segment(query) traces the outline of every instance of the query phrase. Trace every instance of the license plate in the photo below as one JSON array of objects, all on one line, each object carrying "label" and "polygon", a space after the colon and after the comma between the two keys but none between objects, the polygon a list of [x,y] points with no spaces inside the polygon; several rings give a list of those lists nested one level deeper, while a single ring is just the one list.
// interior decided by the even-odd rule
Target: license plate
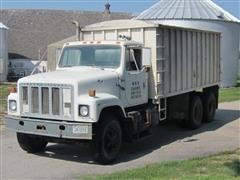
[{"label": "license plate", "polygon": [[78,126],[73,126],[73,134],[87,134],[88,132],[88,126],[76,125]]}]

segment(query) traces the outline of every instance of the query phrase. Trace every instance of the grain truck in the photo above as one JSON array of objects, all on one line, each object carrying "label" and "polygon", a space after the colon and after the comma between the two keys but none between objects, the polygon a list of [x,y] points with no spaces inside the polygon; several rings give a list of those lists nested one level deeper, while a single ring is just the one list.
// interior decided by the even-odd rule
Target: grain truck
[{"label": "grain truck", "polygon": [[16,92],[12,92],[8,97],[8,114],[6,118],[6,127],[17,131],[17,139],[21,148],[26,151],[32,153],[44,151],[48,142],[66,143],[89,142],[93,159],[98,162],[104,164],[113,162],[118,156],[123,141],[131,142],[147,134],[162,121],[169,120],[174,120],[181,125],[193,129],[200,127],[203,122],[209,122],[213,120],[215,112],[218,106],[218,95],[220,71],[220,33],[186,28],[167,26],[135,20],[115,20],[94,24],[83,28],[78,34],[80,41],[68,42],[64,44],[58,63],[56,71],[33,75],[19,80]]}]

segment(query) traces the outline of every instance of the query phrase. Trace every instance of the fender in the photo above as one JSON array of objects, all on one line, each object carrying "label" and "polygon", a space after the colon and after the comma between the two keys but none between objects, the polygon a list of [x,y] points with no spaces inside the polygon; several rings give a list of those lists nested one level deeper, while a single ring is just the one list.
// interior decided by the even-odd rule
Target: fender
[{"label": "fender", "polygon": [[79,116],[77,117],[81,119],[76,119],[80,121],[91,122],[97,122],[99,119],[99,117],[103,109],[114,106],[117,106],[121,108],[124,115],[126,118],[126,114],[122,103],[120,99],[117,97],[113,95],[104,93],[100,93],[95,95],[97,96],[95,97],[89,97],[88,95],[82,96],[80,96],[78,103],[80,105],[88,105],[89,107],[89,117],[87,118],[79,117]]}]

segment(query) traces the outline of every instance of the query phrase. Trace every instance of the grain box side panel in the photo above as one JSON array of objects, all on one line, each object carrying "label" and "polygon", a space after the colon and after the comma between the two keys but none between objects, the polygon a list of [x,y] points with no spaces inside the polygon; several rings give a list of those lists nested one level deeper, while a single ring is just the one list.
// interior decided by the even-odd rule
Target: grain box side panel
[{"label": "grain box side panel", "polygon": [[83,40],[85,41],[89,41],[93,40],[93,32],[84,32],[83,35]]},{"label": "grain box side panel", "polygon": [[187,72],[188,72],[186,68],[187,68],[187,33],[186,31],[182,31],[182,46],[181,44],[182,50],[182,75],[183,73],[182,79],[183,77],[182,82],[182,88],[183,90],[187,90]]},{"label": "grain box side panel", "polygon": [[202,66],[202,72],[201,70],[202,74],[202,84],[200,85],[204,85],[206,82],[206,77],[205,79],[206,75],[206,70],[205,66],[206,56],[206,49],[205,45],[206,37],[206,33],[204,32],[200,33],[202,34],[201,37],[201,50],[202,48],[201,52]]},{"label": "grain box side panel", "polygon": [[193,74],[191,70],[192,68],[192,32],[187,32],[187,69],[186,67],[187,75],[187,89],[191,89],[192,85],[192,74]]},{"label": "grain box side panel", "polygon": [[196,87],[197,83],[196,85],[197,79],[197,33],[195,32],[193,32],[192,43],[192,63],[193,61],[192,65],[192,69],[190,69],[188,70],[193,72],[192,81],[192,86],[191,86],[192,88]]},{"label": "grain box side panel", "polygon": [[170,30],[166,28],[164,28],[164,35],[163,33],[164,39],[163,43],[164,51],[164,55],[166,68],[166,72],[164,74],[164,93],[166,94],[170,92],[170,77],[171,77],[169,73],[170,69],[170,60],[169,62],[170,54],[170,48],[169,50],[170,44]]},{"label": "grain box side panel", "polygon": [[176,85],[177,91],[181,91],[182,89],[183,82],[182,63],[183,65],[182,60],[183,62],[182,57],[182,52],[183,50],[181,44],[182,46],[182,37],[181,30],[177,30],[176,33],[176,82],[177,80]]},{"label": "grain box side panel", "polygon": [[202,40],[201,37],[201,32],[198,32],[197,35],[197,86],[199,87],[203,84],[201,83],[202,79],[202,64],[201,66],[202,62],[202,55],[201,57],[202,52],[201,41]]},{"label": "grain box side panel", "polygon": [[93,34],[93,40],[98,40],[96,41],[100,40],[104,40],[105,39],[104,35],[104,31],[95,31]]},{"label": "grain box side panel", "polygon": [[172,93],[176,92],[176,75],[177,77],[176,72],[176,30],[171,29],[170,32],[171,30],[170,35],[171,33],[170,38],[170,57],[169,62],[170,60],[170,66],[169,73],[171,78],[170,79],[170,93]]},{"label": "grain box side panel", "polygon": [[[211,32],[198,31],[194,30],[183,29],[175,28],[177,29],[171,28],[167,30],[167,26],[163,34],[164,36],[162,41],[157,45],[162,45],[161,42],[164,42],[165,49],[164,54],[160,56],[166,57],[168,66],[168,70],[164,75],[164,91],[164,96],[168,97],[171,96],[196,90],[197,89],[215,85],[219,84],[219,70],[218,70],[220,62],[219,55],[219,41],[218,43],[219,34]],[[158,67],[159,70],[162,67]],[[169,32],[167,34],[165,31]]]},{"label": "grain box side panel", "polygon": [[221,59],[220,55],[221,51],[220,48],[221,50],[221,42],[220,44],[221,40],[221,36],[219,35],[217,35],[217,44],[216,49],[217,53],[216,54],[217,66],[217,70],[216,74],[217,80],[215,81],[219,82],[221,79],[220,80],[221,66]]}]

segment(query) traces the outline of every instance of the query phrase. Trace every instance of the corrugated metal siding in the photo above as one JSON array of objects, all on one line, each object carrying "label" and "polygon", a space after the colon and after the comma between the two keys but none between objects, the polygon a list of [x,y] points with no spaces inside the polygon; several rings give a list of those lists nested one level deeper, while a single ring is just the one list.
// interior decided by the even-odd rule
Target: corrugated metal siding
[{"label": "corrugated metal siding", "polygon": [[229,21],[240,22],[239,20],[223,9],[214,3],[210,0],[162,0],[157,3],[148,9],[142,12],[136,19],[147,20],[168,19],[195,19],[214,20],[220,20]]},{"label": "corrugated metal siding", "polygon": [[3,82],[7,81],[8,67],[8,28],[4,25],[1,23],[0,24],[0,82],[2,82],[3,80]]},{"label": "corrugated metal siding", "polygon": [[156,75],[157,79],[156,88],[157,94],[161,96],[169,96],[194,89],[203,87],[218,83],[220,79],[220,74],[219,70],[220,62],[220,34],[213,33],[209,32],[199,31],[200,32],[183,29],[178,29],[166,28],[162,27],[157,29],[157,45],[156,43],[157,51],[157,68]]}]

